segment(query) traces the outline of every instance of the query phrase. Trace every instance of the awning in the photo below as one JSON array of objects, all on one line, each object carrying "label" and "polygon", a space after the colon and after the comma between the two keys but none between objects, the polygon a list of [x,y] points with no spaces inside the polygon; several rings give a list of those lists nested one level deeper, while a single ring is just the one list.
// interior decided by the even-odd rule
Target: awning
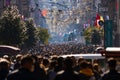
[{"label": "awning", "polygon": [[20,48],[14,47],[15,46],[4,45],[0,45],[0,55],[4,54],[15,55],[13,54],[18,54],[20,52]]}]

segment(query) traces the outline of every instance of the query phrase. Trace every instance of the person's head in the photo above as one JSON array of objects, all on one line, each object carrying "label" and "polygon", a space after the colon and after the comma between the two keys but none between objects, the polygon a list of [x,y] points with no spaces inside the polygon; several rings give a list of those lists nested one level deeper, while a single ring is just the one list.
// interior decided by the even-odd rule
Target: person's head
[{"label": "person's head", "polygon": [[21,54],[17,54],[19,55],[16,55],[16,60],[18,63],[21,59],[22,55]]},{"label": "person's head", "polygon": [[86,61],[82,61],[80,64],[80,68],[83,69],[89,68],[89,63]]},{"label": "person's head", "polygon": [[11,58],[7,55],[4,55],[3,58],[9,61],[10,62],[11,62]]},{"label": "person's head", "polygon": [[34,70],[34,59],[30,56],[32,55],[24,55],[21,60],[21,64],[22,68],[28,69],[29,71],[33,72]]},{"label": "person's head", "polygon": [[91,62],[88,62],[88,67],[93,70],[93,66]]},{"label": "person's head", "polygon": [[10,62],[8,60],[4,59],[0,59],[0,80],[3,79],[1,80],[5,80],[5,79],[9,73],[10,67]]},{"label": "person's head", "polygon": [[116,68],[117,62],[114,58],[109,58],[107,62],[110,69],[111,71],[111,69],[115,69]]},{"label": "person's head", "polygon": [[61,66],[64,58],[63,57],[59,57],[58,59],[57,57],[57,63],[60,67]]},{"label": "person's head", "polygon": [[81,56],[78,60],[78,64],[79,64],[86,59],[82,58]]},{"label": "person's head", "polygon": [[0,70],[4,70],[2,69],[6,70],[9,70],[10,66],[10,62],[9,61],[5,59],[1,59],[0,62]]},{"label": "person's head", "polygon": [[50,69],[54,69],[56,66],[56,61],[54,59],[52,62],[51,60],[49,67]]},{"label": "person's head", "polygon": [[69,57],[65,58],[63,61],[63,65],[64,69],[71,69],[73,66],[73,60]]},{"label": "person's head", "polygon": [[49,65],[49,60],[47,59],[43,59],[43,62],[42,62],[45,67],[48,67]]},{"label": "person's head", "polygon": [[97,71],[99,71],[99,66],[96,62],[94,65],[93,63],[93,69]]},{"label": "person's head", "polygon": [[39,61],[38,57],[36,56],[38,55],[31,55],[35,62],[36,63],[40,62]]}]

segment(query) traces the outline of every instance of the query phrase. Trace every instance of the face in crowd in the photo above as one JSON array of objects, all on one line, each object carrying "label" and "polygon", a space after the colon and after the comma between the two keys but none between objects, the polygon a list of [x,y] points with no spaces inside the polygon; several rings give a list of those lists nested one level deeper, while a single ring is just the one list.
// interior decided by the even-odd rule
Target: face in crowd
[{"label": "face in crowd", "polygon": [[32,72],[34,71],[34,66],[35,60],[29,55],[25,55],[27,56],[23,56],[21,60],[21,66],[26,69]]}]

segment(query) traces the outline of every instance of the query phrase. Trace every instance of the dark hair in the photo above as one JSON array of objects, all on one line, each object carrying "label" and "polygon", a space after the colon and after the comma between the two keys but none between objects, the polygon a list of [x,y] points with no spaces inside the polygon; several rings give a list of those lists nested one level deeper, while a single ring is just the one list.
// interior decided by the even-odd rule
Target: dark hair
[{"label": "dark hair", "polygon": [[38,57],[35,55],[31,55],[31,56],[35,61],[36,64],[38,61]]},{"label": "dark hair", "polygon": [[109,57],[108,62],[109,67],[114,68],[116,67],[117,62],[114,58],[110,58]]},{"label": "dark hair", "polygon": [[64,59],[63,57],[59,57],[57,60],[58,65],[62,64],[62,63]]},{"label": "dark hair", "polygon": [[49,64],[49,60],[47,59],[43,59],[43,65],[46,66]]},{"label": "dark hair", "polygon": [[56,67],[56,63],[58,63],[54,60],[55,61],[50,62],[50,66],[48,67],[52,68],[55,68]]},{"label": "dark hair", "polygon": [[98,71],[99,69],[99,64],[96,63],[94,64],[93,65],[94,70]]},{"label": "dark hair", "polygon": [[23,65],[27,63],[32,62],[34,61],[32,57],[30,56],[32,55],[24,55],[21,60],[21,65]]},{"label": "dark hair", "polygon": [[79,58],[78,61],[78,63],[80,63],[86,59],[83,58]]},{"label": "dark hair", "polygon": [[87,61],[83,61],[80,63],[80,67],[83,68],[88,68],[89,66],[89,65]]},{"label": "dark hair", "polygon": [[9,61],[5,59],[1,59],[0,62],[0,69],[2,69],[8,67],[8,65],[11,63]]},{"label": "dark hair", "polygon": [[67,57],[67,58],[63,60],[63,64],[68,68],[71,68],[73,65],[73,60],[69,57]]}]

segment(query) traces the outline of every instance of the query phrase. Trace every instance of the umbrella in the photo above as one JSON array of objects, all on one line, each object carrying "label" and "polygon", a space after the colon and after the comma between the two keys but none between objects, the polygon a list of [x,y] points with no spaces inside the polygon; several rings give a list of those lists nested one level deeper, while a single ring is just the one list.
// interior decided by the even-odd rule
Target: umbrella
[{"label": "umbrella", "polygon": [[5,54],[10,54],[10,55],[19,53],[20,52],[20,48],[14,47],[15,46],[4,45],[0,45],[0,53]]}]

